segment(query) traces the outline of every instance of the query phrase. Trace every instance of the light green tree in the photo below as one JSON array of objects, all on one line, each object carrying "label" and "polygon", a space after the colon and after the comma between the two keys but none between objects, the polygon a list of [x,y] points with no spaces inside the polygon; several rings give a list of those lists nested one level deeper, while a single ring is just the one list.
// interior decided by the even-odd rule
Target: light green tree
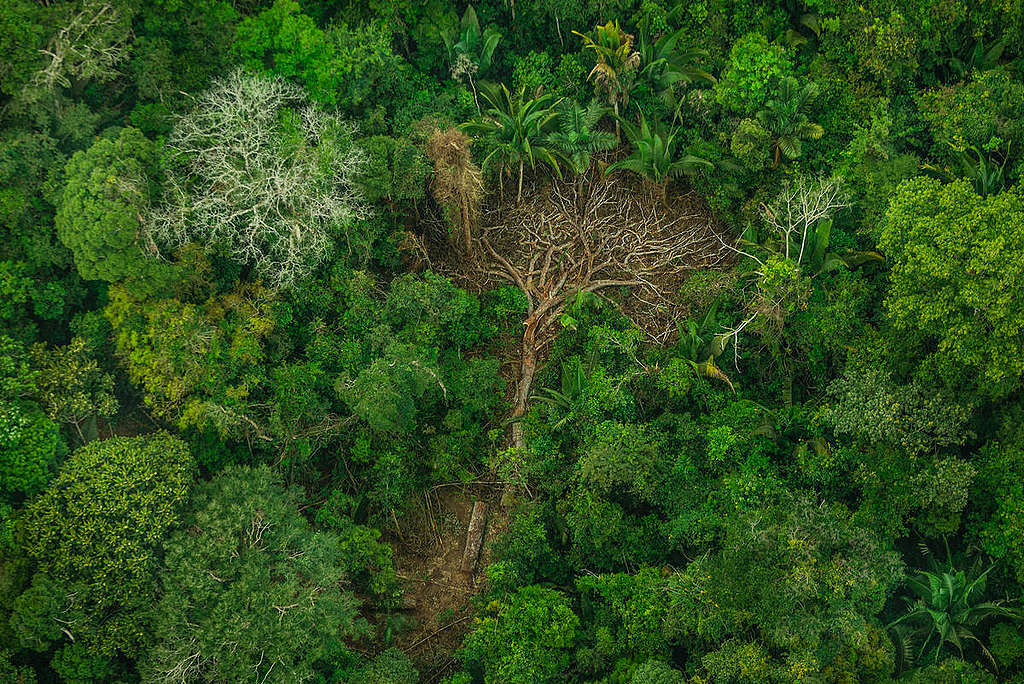
[{"label": "light green tree", "polygon": [[165,534],[177,523],[194,475],[192,458],[184,442],[164,432],[142,437],[121,437],[88,443],[72,455],[46,490],[27,507],[25,523],[25,549],[39,567],[31,593],[20,598],[12,622],[20,627],[22,643],[39,647],[51,639],[38,633],[44,624],[30,619],[30,607],[46,596],[52,621],[46,627],[84,645],[93,653],[134,655],[149,632],[146,613],[156,597],[156,578]]},{"label": "light green tree", "polygon": [[891,266],[890,286],[885,300],[889,318],[898,331],[919,333],[934,342],[935,349],[926,360],[926,365],[952,384],[974,385],[984,396],[1001,397],[1018,388],[1024,367],[1024,315],[1017,303],[1024,294],[1024,199],[1017,190],[982,198],[965,179],[944,186],[938,180],[922,177],[901,183],[890,203],[879,243]]},{"label": "light green tree", "polygon": [[124,128],[114,137],[101,138],[88,149],[76,153],[66,165],[67,180],[57,208],[56,223],[58,237],[72,252],[77,269],[84,279],[112,282],[128,280],[141,284],[155,283],[169,276],[170,265],[160,261],[158,248],[150,236],[145,218],[150,206],[156,167],[154,145],[136,128]]},{"label": "light green tree", "polygon": [[468,671],[481,673],[485,684],[497,684],[503,682],[530,682],[541,684],[558,681],[569,667],[571,653],[578,637],[579,619],[573,612],[565,596],[554,590],[532,585],[520,590],[501,602],[496,614],[483,618],[475,630],[466,638],[461,657]]}]

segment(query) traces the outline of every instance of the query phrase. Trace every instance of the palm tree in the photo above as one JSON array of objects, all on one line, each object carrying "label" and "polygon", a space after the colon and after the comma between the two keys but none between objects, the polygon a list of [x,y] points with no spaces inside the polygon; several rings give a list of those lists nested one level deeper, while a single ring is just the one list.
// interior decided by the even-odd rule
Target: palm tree
[{"label": "palm tree", "polygon": [[480,120],[463,124],[462,129],[484,139],[491,148],[481,164],[485,170],[495,163],[499,165],[499,182],[503,196],[503,176],[518,168],[518,181],[517,202],[521,201],[524,170],[527,163],[534,170],[538,161],[546,163],[561,177],[561,171],[556,158],[558,152],[547,143],[547,134],[551,123],[557,115],[555,107],[558,103],[552,95],[543,95],[530,99],[525,98],[525,88],[521,88],[515,95],[511,94],[505,85],[482,88],[482,93],[489,107]]},{"label": "palm tree", "polygon": [[705,159],[689,154],[678,155],[677,129],[667,131],[661,128],[651,128],[641,112],[640,126],[635,126],[623,119],[621,123],[633,148],[632,155],[607,167],[609,173],[619,169],[630,170],[644,177],[656,187],[663,203],[667,203],[667,187],[670,180],[685,175],[693,175],[701,169],[713,168],[713,164]]},{"label": "palm tree", "polygon": [[548,136],[548,141],[558,152],[559,159],[578,176],[584,174],[591,168],[593,153],[616,147],[617,139],[612,133],[598,130],[597,126],[607,110],[596,100],[592,100],[585,109],[576,102],[571,100],[565,102],[558,115],[558,129]]},{"label": "palm tree", "polygon": [[799,157],[802,152],[802,139],[818,140],[822,137],[824,130],[819,124],[811,122],[804,111],[818,96],[818,88],[812,83],[801,87],[796,78],[789,76],[781,81],[777,96],[768,100],[763,110],[757,113],[756,118],[772,139],[774,147],[774,168],[778,166],[782,155],[791,160]]},{"label": "palm tree", "polygon": [[[976,632],[981,623],[994,618],[1002,617],[1020,620],[1021,613],[1006,606],[1005,601],[985,601],[986,579],[994,564],[972,578],[964,570],[955,568],[947,547],[947,563],[940,567],[933,563],[932,571],[921,571],[907,581],[914,595],[903,599],[908,607],[906,613],[886,626],[893,633],[898,653],[907,662],[920,662],[930,650],[930,658],[934,663],[938,661],[945,646],[950,643],[963,659],[965,646],[973,642],[995,668],[995,661]],[[916,640],[920,640],[920,646],[916,647]]]},{"label": "palm tree", "polygon": [[627,106],[637,70],[641,62],[641,55],[633,49],[634,36],[623,31],[616,22],[610,21],[603,26],[599,25],[595,28],[594,37],[574,31],[572,32],[584,39],[584,48],[593,50],[598,61],[588,76],[588,80],[592,80],[597,94],[603,96],[612,107],[616,116],[616,137],[620,138],[620,130],[618,120],[620,105]]},{"label": "palm tree", "polygon": [[677,99],[677,84],[687,85],[699,81],[714,83],[716,79],[709,73],[697,66],[698,61],[710,55],[704,50],[691,47],[680,47],[679,43],[684,33],[684,28],[674,33],[665,35],[653,42],[645,38],[641,39],[640,50],[642,67],[637,80],[643,83],[670,108],[675,112],[674,119],[678,118],[681,104]]}]

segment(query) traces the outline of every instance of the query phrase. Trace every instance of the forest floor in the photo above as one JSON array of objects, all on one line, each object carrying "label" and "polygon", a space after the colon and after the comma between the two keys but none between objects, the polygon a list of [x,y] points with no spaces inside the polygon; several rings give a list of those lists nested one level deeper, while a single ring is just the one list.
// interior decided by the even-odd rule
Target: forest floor
[{"label": "forest floor", "polygon": [[[401,519],[401,532],[389,539],[395,550],[397,572],[405,590],[404,614],[412,620],[411,629],[404,631],[395,644],[416,662],[423,684],[429,684],[457,670],[453,655],[471,628],[479,607],[474,600],[483,590],[485,568],[491,561],[490,541],[508,526],[507,513],[500,504],[503,483],[471,482],[437,486],[425,493],[419,506]],[[477,500],[489,504],[483,547],[473,572],[467,573],[461,569],[473,505]]]}]

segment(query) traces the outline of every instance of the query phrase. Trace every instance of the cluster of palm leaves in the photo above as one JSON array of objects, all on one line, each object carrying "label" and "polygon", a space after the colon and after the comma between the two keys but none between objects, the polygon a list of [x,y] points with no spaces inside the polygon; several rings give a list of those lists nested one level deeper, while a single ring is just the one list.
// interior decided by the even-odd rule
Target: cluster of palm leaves
[{"label": "cluster of palm leaves", "polygon": [[607,171],[611,172],[617,169],[626,169],[644,177],[654,185],[663,204],[667,201],[667,188],[670,180],[685,175],[695,175],[700,169],[712,169],[714,164],[702,158],[684,152],[679,143],[679,130],[650,125],[641,113],[640,123],[636,126],[626,121],[621,122],[633,149],[630,156],[609,166]]},{"label": "cluster of palm leaves", "polygon": [[930,164],[921,165],[924,171],[946,182],[951,182],[962,176],[970,181],[978,194],[984,197],[996,194],[1004,190],[1007,184],[1005,170],[1011,159],[1011,145],[1008,141],[1005,146],[997,146],[984,150],[972,145],[965,148],[959,148],[952,143],[946,143],[955,150],[955,159],[960,168],[959,173],[949,168]]},{"label": "cluster of palm leaves", "polygon": [[[595,84],[595,92],[610,104],[617,120],[620,112],[620,105],[626,107],[635,84],[635,78],[642,59],[641,55],[633,49],[634,37],[620,28],[617,22],[609,22],[602,26],[597,26],[593,36],[573,31],[584,40],[584,48],[594,51],[597,62],[587,78]],[[619,135],[618,123],[615,134]]]},{"label": "cluster of palm leaves", "polygon": [[773,168],[778,166],[782,157],[791,160],[801,157],[804,139],[818,140],[822,137],[824,130],[820,125],[811,121],[807,115],[807,110],[818,96],[818,88],[813,84],[801,85],[797,79],[791,76],[782,79],[776,93],[765,104],[764,108],[755,115],[757,123],[752,128],[740,129],[737,133],[739,140],[756,144],[759,136],[764,135],[771,141],[773,161]]},{"label": "cluster of palm leaves", "polygon": [[888,628],[893,636],[901,666],[907,667],[916,663],[937,662],[948,648],[952,647],[961,659],[973,645],[995,669],[995,660],[983,642],[979,631],[982,624],[998,618],[1020,620],[1022,616],[1019,610],[1009,607],[1005,601],[986,599],[986,580],[994,565],[980,572],[977,564],[969,571],[956,568],[947,546],[947,563],[933,563],[930,571],[922,570],[907,580],[911,595],[904,598],[906,609],[903,615],[889,624]]},{"label": "cluster of palm leaves", "polygon": [[496,86],[486,85],[482,90],[483,97],[488,104],[487,110],[479,120],[462,125],[465,131],[487,141],[489,149],[482,163],[482,169],[487,170],[497,165],[500,188],[503,196],[504,192],[504,176],[518,172],[517,202],[521,200],[525,166],[535,169],[538,163],[547,164],[561,177],[561,168],[556,157],[557,148],[549,142],[548,137],[552,123],[558,114],[556,107],[558,103],[552,95],[539,95],[533,98],[527,98],[522,88],[513,95],[503,83]]},{"label": "cluster of palm leaves", "polygon": [[680,44],[685,33],[681,30],[674,33],[665,35],[655,41],[645,40],[641,42],[640,51],[642,67],[637,82],[639,88],[647,88],[673,112],[673,123],[679,120],[683,103],[681,86],[686,86],[697,82],[714,83],[716,79],[709,73],[698,66],[701,60],[708,57],[708,53],[701,49]]},{"label": "cluster of palm leaves", "polygon": [[[595,85],[595,99],[585,106],[544,93],[527,94],[524,88],[512,93],[505,85],[482,84],[480,90],[486,106],[478,119],[463,125],[465,131],[483,140],[487,151],[481,167],[497,170],[502,197],[505,177],[517,178],[516,202],[521,201],[525,170],[546,166],[561,179],[564,170],[579,178],[590,170],[596,153],[617,147],[623,130],[632,149],[629,156],[608,167],[608,171],[629,170],[646,178],[664,202],[670,180],[712,167],[711,163],[684,151],[679,128],[650,122],[641,111],[636,121],[619,113],[628,106],[630,95],[641,84],[674,108],[673,125],[679,113],[679,86],[700,80],[713,81],[713,77],[695,65],[706,52],[681,46],[681,32],[642,42],[638,50],[634,50],[634,37],[621,29],[615,21],[596,28],[593,36],[581,34],[585,47],[594,51],[598,62],[588,77]],[[615,135],[600,128],[601,120],[610,115],[616,126]]]}]

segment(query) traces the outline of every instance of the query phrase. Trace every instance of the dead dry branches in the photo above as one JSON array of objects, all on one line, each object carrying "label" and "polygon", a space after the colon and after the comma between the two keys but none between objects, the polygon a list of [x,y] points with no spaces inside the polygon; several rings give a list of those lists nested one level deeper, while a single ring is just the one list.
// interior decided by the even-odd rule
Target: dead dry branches
[{"label": "dead dry branches", "polygon": [[[673,300],[677,288],[688,270],[718,266],[731,253],[715,233],[710,214],[694,202],[678,201],[667,209],[615,178],[556,183],[521,204],[500,206],[484,217],[480,266],[488,276],[512,283],[526,294],[527,302],[520,370],[514,401],[513,420],[525,413],[539,354],[557,331],[556,321],[577,293],[595,293],[615,287],[628,288],[634,305],[623,310],[656,341],[663,341],[674,329],[681,307]],[[513,422],[513,445],[522,446],[521,426]]]}]

